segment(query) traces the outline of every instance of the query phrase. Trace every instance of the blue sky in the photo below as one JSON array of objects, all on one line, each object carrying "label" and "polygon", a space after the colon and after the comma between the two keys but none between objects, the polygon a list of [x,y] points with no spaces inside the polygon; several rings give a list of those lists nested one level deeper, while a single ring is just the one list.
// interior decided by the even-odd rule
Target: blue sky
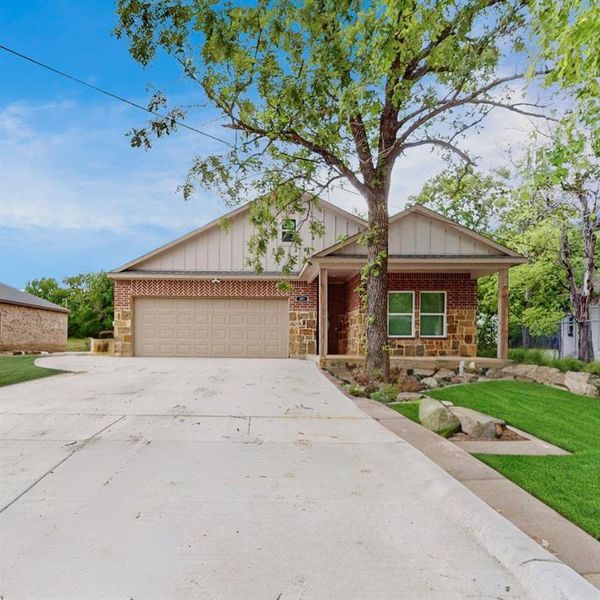
[{"label": "blue sky", "polygon": [[[219,199],[202,190],[187,203],[175,190],[184,178],[193,156],[216,150],[221,145],[186,130],[156,144],[150,152],[130,148],[125,132],[146,122],[144,113],[59,77],[0,50],[0,280],[21,289],[30,279],[50,276],[58,279],[84,271],[109,270],[213,219],[227,210]],[[149,84],[166,91],[170,98],[182,103],[201,101],[194,87],[184,81],[166,56],[145,70],[130,58],[125,40],[117,40],[111,33],[116,23],[112,0],[3,0],[0,4],[0,43],[138,103],[147,104]],[[423,182],[443,166],[426,148],[409,154],[395,171],[390,204],[391,213],[401,209],[409,195],[418,192]],[[508,142],[527,135],[528,121],[510,113],[490,117],[486,134],[469,142],[490,166],[504,160],[501,150]],[[211,111],[198,109],[191,115],[188,123],[223,138],[228,136]],[[338,191],[328,198],[346,209],[362,206],[360,198]]]}]

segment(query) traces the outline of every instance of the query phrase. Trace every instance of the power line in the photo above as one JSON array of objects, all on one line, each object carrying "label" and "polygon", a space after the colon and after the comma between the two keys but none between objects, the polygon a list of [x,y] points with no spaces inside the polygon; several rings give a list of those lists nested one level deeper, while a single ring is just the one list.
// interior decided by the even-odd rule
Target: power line
[{"label": "power line", "polygon": [[[67,79],[73,81],[97,92],[144,111],[150,114],[164,118],[166,116],[158,112],[150,109],[118,95],[89,83],[76,77],[48,65],[5,46],[0,44],[0,49],[11,54],[36,65]],[[179,126],[232,147],[232,144],[218,137],[195,128],[182,122],[175,120],[174,122]]]}]

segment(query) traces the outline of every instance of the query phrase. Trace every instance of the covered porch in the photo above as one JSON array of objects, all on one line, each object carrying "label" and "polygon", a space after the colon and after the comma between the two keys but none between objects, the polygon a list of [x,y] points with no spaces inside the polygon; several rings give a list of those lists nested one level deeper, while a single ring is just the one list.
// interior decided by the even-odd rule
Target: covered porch
[{"label": "covered porch", "polygon": [[[480,277],[496,273],[498,277],[498,315],[497,360],[506,361],[508,354],[508,268],[527,262],[526,258],[507,248],[420,205],[414,205],[390,218],[388,234],[388,295],[387,312],[388,344],[391,361],[405,364],[431,360],[451,363],[470,362],[477,357],[477,282]],[[358,291],[361,271],[367,261],[367,252],[360,235],[356,234],[314,255],[302,274],[309,281],[318,280],[318,355],[321,362],[350,356],[360,360],[366,353],[366,328],[367,320],[365,304]]]},{"label": "covered porch", "polygon": [[[492,265],[488,259],[480,264],[476,258],[458,259],[419,260],[390,257],[388,268],[388,326],[391,365],[406,368],[458,368],[461,362],[466,365],[475,360],[478,366],[502,366],[508,359],[508,268],[514,264],[514,259],[500,260]],[[365,305],[357,290],[364,259],[342,259],[331,258],[313,263],[311,280],[318,279],[318,358],[321,365],[326,366],[344,363],[360,364],[365,361],[366,323]],[[498,273],[498,319],[497,358],[477,358],[477,281],[480,276]],[[391,313],[392,305],[398,301],[407,301],[406,313]],[[407,331],[394,331],[397,322],[406,323]],[[427,305],[437,304],[439,312],[433,315]]]}]

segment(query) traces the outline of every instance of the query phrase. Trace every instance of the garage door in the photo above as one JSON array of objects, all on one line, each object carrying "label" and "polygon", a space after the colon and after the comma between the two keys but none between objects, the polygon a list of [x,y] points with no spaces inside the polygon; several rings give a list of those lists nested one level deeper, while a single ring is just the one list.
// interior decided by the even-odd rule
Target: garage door
[{"label": "garage door", "polygon": [[139,356],[188,356],[211,357],[288,357],[288,300],[266,299],[231,299],[139,298],[134,300],[134,355]]}]

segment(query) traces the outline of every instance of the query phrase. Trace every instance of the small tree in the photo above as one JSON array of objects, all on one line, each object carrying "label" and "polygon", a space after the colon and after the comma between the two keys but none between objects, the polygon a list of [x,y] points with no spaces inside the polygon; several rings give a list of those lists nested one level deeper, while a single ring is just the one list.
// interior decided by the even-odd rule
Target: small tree
[{"label": "small tree", "polygon": [[[214,188],[233,203],[247,197],[260,196],[251,213],[258,232],[251,241],[251,250],[259,257],[265,254],[279,218],[298,212],[308,214],[321,191],[341,181],[350,184],[365,199],[368,209],[368,228],[363,238],[369,259],[362,273],[367,305],[367,370],[387,372],[387,290],[388,202],[393,167],[413,148],[428,146],[471,163],[472,159],[460,143],[464,132],[478,127],[486,115],[495,107],[538,116],[535,105],[515,100],[511,84],[536,71],[525,66],[507,74],[502,61],[509,53],[513,60],[524,48],[529,29],[528,3],[517,0],[445,0],[388,2],[383,0],[306,1],[268,0],[237,4],[223,0],[118,0],[118,36],[128,36],[132,58],[146,66],[161,49],[176,59],[187,78],[198,85],[204,98],[217,108],[236,135],[227,151],[195,159],[182,193],[189,198],[197,184]],[[174,108],[167,116],[154,118],[146,128],[134,129],[131,143],[149,149],[153,136],[169,135],[186,115],[182,108]],[[286,273],[300,260],[298,253],[278,253]],[[159,92],[148,105],[152,112],[167,106],[166,98]],[[253,262],[260,269],[260,259]]]}]

